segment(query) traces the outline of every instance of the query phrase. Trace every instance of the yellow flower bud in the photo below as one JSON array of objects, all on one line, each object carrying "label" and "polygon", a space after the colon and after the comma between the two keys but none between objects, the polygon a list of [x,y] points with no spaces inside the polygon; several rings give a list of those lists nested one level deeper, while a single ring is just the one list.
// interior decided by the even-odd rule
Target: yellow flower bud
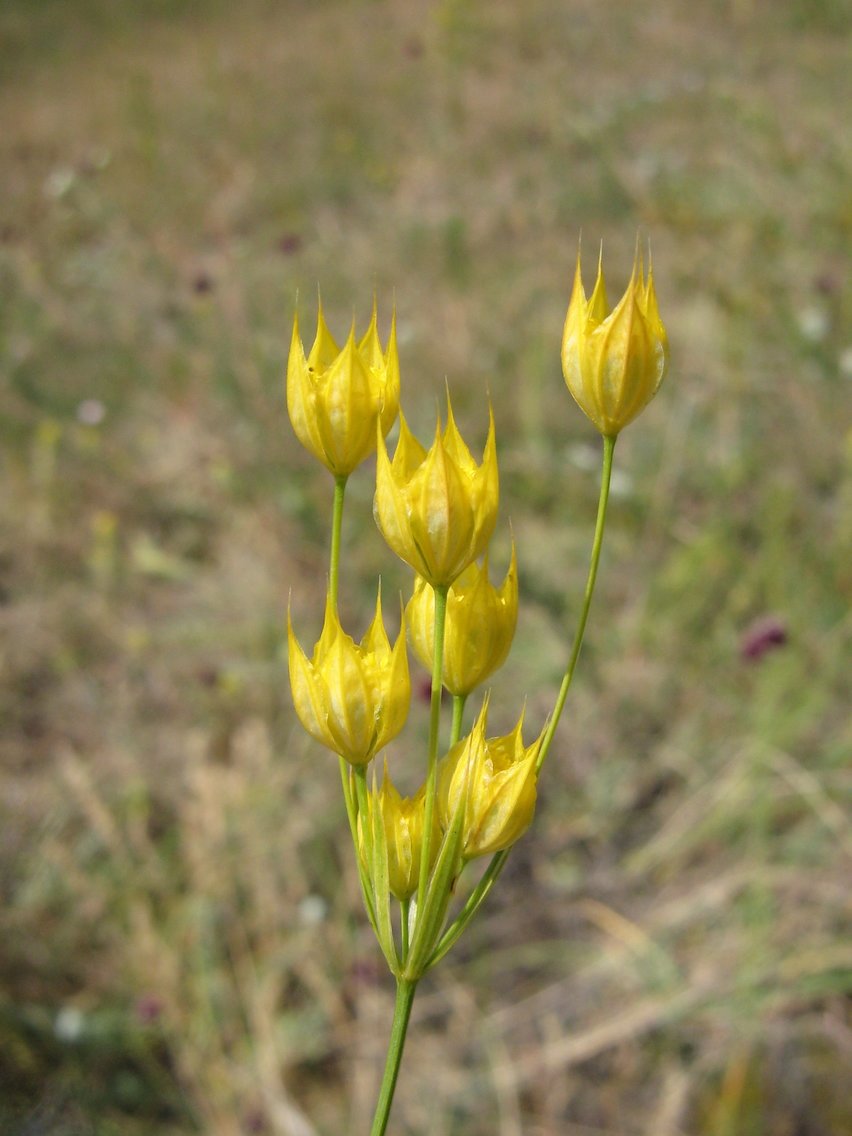
[{"label": "yellow flower bud", "polygon": [[327,601],[323,631],[310,660],[305,655],[294,634],[288,610],[288,640],[290,681],[295,710],[303,726],[311,736],[355,766],[367,764],[377,752],[400,732],[407,718],[411,692],[405,641],[404,621],[393,649],[383,626],[379,593],[374,618],[360,645],[343,632],[331,597]]},{"label": "yellow flower bud", "polygon": [[356,344],[353,326],[343,350],[339,349],[328,329],[319,305],[315,340],[307,359],[299,334],[298,321],[295,317],[287,373],[287,397],[288,411],[295,433],[303,445],[336,476],[347,476],[376,449],[377,424],[383,435],[389,431],[397,416],[399,405],[399,370],[394,317],[386,350],[382,350],[377,329],[376,304],[366,335]]},{"label": "yellow flower bud", "polygon": [[[508,654],[515,632],[518,608],[518,583],[516,554],[513,542],[511,559],[507,575],[498,589],[489,580],[487,554],[481,567],[475,563],[468,566],[449,589],[446,614],[443,668],[443,682],[449,693],[458,696],[466,696],[502,665]],[[434,649],[434,590],[421,576],[415,582],[413,595],[406,608],[406,622],[412,647],[423,665],[431,672]]]},{"label": "yellow flower bud", "polygon": [[512,733],[502,737],[485,739],[488,703],[487,698],[470,734],[451,749],[439,767],[437,799],[441,826],[446,830],[450,825],[457,809],[465,808],[461,842],[463,858],[469,859],[503,850],[515,843],[531,823],[535,809],[537,776],[536,762],[542,736],[526,749],[522,740],[523,713]]},{"label": "yellow flower bud", "polygon": [[449,586],[471,562],[484,552],[496,521],[499,493],[493,416],[490,412],[489,431],[481,466],[475,463],[455,424],[448,397],[448,423],[442,435],[439,419],[433,444],[427,452],[412,435],[400,411],[400,437],[391,462],[383,438],[379,435],[377,451],[377,483],[374,508],[375,519],[390,548],[434,586]]},{"label": "yellow flower bud", "polygon": [[588,302],[583,288],[579,255],[562,341],[562,366],[566,383],[576,402],[604,436],[614,437],[645,408],[659,388],[668,365],[668,340],[658,310],[651,268],[645,281],[643,261],[637,246],[631,279],[623,297],[609,315],[602,267],[600,261],[595,287]]},{"label": "yellow flower bud", "polygon": [[[378,807],[385,833],[389,886],[391,892],[400,902],[409,899],[417,890],[420,867],[425,816],[425,785],[411,798],[403,798],[391,782],[386,763],[381,788],[372,788],[368,800],[368,808],[372,810]],[[435,815],[433,822],[434,829],[430,845],[431,870],[440,846],[440,833]],[[359,816],[359,848],[362,858],[366,857],[365,843],[362,829],[363,818]]]}]

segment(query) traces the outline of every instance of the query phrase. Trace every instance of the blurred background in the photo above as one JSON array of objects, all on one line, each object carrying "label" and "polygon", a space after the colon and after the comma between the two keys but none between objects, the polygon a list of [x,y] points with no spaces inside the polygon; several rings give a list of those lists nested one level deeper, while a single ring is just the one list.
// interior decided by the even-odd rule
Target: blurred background
[{"label": "blurred background", "polygon": [[[318,285],[333,333],[365,328],[375,293],[383,336],[397,305],[405,416],[426,440],[448,382],[461,429],[479,454],[491,395],[497,424],[503,496],[491,570],[503,579],[512,523],[520,560],[521,616],[512,656],[494,685],[492,725],[509,728],[525,694],[531,730],[552,707],[584,583],[598,488],[599,439],[564,389],[558,347],[582,230],[589,287],[601,239],[611,297],[626,286],[637,232],[651,241],[660,305],[671,338],[672,370],[655,403],[621,438],[600,583],[577,680],[541,783],[538,815],[476,923],[418,994],[391,1130],[433,1136],[833,1136],[852,1132],[852,911],[850,905],[852,490],[852,177],[850,8],[846,0],[483,1],[5,0],[0,11],[0,732],[0,1132],[14,1136],[324,1135],[368,1129],[390,1021],[393,989],[361,910],[335,759],[305,738],[291,713],[282,628],[289,594],[301,642],[312,644],[321,625],[332,479],[298,447],[285,413],[284,374],[294,311],[311,343]],[[341,583],[343,622],[361,638],[382,573],[386,598],[411,586],[371,523],[371,468],[350,479]],[[395,779],[416,785],[426,711],[417,704],[406,739],[389,750]]]}]

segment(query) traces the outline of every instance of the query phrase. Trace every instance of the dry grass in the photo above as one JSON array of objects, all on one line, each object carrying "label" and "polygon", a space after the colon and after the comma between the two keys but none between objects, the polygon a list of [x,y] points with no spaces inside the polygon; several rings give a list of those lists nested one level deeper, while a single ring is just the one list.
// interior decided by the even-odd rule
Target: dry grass
[{"label": "dry grass", "polygon": [[[518,690],[528,691],[530,721],[548,712],[582,583],[596,492],[593,439],[563,388],[556,355],[579,229],[591,254],[602,236],[613,293],[624,283],[637,227],[649,232],[674,361],[668,388],[619,444],[617,495],[582,671],[544,779],[540,812],[482,916],[419,995],[394,1118],[395,1131],[441,1136],[837,1136],[849,1130],[850,978],[852,535],[850,134],[849,10],[840,0],[696,4],[472,3],[203,4],[8,0],[0,16],[0,292],[0,637],[0,1132],[23,1134],[358,1133],[368,1127],[392,1001],[359,909],[334,766],[293,728],[280,634],[290,589],[306,636],[320,623],[330,487],[298,449],[285,419],[282,378],[294,302],[308,320],[317,281],[333,328],[397,301],[406,416],[426,434],[446,375],[466,434],[485,436],[484,389],[496,407],[505,507],[519,544],[523,608],[515,650],[495,688],[495,728],[515,721]],[[344,618],[363,629],[380,571],[388,592],[409,586],[369,523],[370,478],[353,477],[345,529]],[[754,620],[769,615],[784,625],[785,644],[748,663],[741,650]]]}]

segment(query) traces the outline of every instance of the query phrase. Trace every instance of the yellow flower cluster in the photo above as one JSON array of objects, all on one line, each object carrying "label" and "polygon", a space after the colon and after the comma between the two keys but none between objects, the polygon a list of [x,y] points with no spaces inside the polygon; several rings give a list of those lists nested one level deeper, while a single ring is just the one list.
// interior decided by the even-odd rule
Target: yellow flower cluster
[{"label": "yellow flower cluster", "polygon": [[[368,914],[392,969],[413,982],[443,951],[441,936],[456,878],[470,858],[503,854],[527,830],[535,809],[538,771],[552,735],[545,731],[528,747],[523,742],[523,712],[511,734],[487,737],[488,695],[467,735],[462,732],[465,700],[505,662],[514,635],[518,610],[518,570],[514,542],[504,582],[496,587],[489,579],[488,546],[496,525],[500,489],[492,410],[481,461],[476,461],[457,427],[448,393],[445,426],[439,419],[428,450],[413,434],[399,408],[400,380],[394,320],[385,347],[381,347],[375,304],[367,331],[357,340],[353,327],[342,349],[334,341],[319,308],[315,341],[306,355],[295,320],[287,373],[287,404],[294,431],[304,447],[330,471],[336,483],[329,587],[322,633],[309,657],[299,644],[288,612],[289,669],[294,708],[306,732],[342,759],[343,784]],[[668,347],[649,269],[647,279],[638,250],[631,279],[622,300],[609,312],[601,267],[590,300],[583,290],[579,258],[563,336],[562,359],[565,380],[576,401],[603,434],[610,458],[615,437],[653,397],[667,368]],[[343,495],[347,478],[371,454],[377,455],[373,516],[387,544],[417,575],[393,645],[383,623],[380,595],[370,627],[359,644],[343,630],[338,612],[337,587]],[[432,709],[424,783],[410,798],[400,795],[385,768],[381,784],[366,785],[365,767],[403,730],[411,697],[406,631],[415,654],[432,675]],[[440,694],[443,686],[453,698],[453,723],[448,746],[440,743]],[[402,904],[400,950],[388,909],[389,894]],[[385,439],[398,420],[398,436],[392,457]]]},{"label": "yellow flower cluster", "polygon": [[[413,649],[430,671],[434,653],[435,587],[448,589],[444,647],[444,685],[453,695],[467,696],[501,665],[509,652],[517,617],[517,564],[514,546],[507,576],[498,589],[489,582],[487,560],[478,565],[494,530],[499,502],[498,472],[493,414],[481,463],[475,461],[458,428],[448,395],[446,426],[438,425],[429,450],[414,437],[399,409],[399,371],[394,324],[385,350],[380,345],[375,308],[364,338],[356,342],[354,328],[342,350],[338,348],[319,309],[315,342],[306,356],[295,322],[287,375],[288,408],[294,429],[302,444],[337,477],[347,477],[373,450],[377,450],[375,519],[389,546],[418,573],[408,611]],[[310,659],[303,651],[288,620],[290,678],[295,710],[307,733],[354,766],[364,766],[403,728],[411,696],[403,630],[392,648],[382,622],[380,600],[372,624],[359,646],[341,627],[336,604],[329,595],[322,633]],[[394,895],[408,895],[419,870],[419,853],[414,847],[422,831],[425,787],[410,799],[402,798],[387,777],[370,798],[384,819]],[[384,436],[399,416],[399,437],[393,457],[389,457]],[[470,851],[476,843],[465,841],[466,856],[486,853]],[[478,799],[471,777],[471,801]]]}]

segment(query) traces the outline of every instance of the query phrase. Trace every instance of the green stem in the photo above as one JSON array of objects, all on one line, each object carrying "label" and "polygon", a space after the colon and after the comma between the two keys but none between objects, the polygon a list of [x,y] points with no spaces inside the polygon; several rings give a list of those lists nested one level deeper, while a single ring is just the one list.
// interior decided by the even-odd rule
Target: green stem
[{"label": "green stem", "polygon": [[336,611],[337,607],[342,518],[345,492],[347,481],[347,475],[340,475],[335,478],[329,575],[329,592]]},{"label": "green stem", "polygon": [[537,761],[537,772],[541,769],[555,734],[573,677],[581,649],[595,586],[603,539],[609,496],[614,448],[617,436],[603,436],[603,460],[599,501],[590,562],[583,603],[571,652],[552,716],[543,738]]},{"label": "green stem", "polygon": [[434,586],[434,640],[427,775],[424,815],[424,831],[417,894],[417,914],[419,919],[426,896],[430,865],[432,835],[437,776],[440,716],[443,676],[443,650],[448,586]]},{"label": "green stem", "polygon": [[452,715],[450,747],[456,744],[460,738],[462,729],[464,712],[467,699],[467,695],[453,695]]},{"label": "green stem", "polygon": [[384,1136],[387,1126],[400,1066],[412,1005],[416,989],[416,982],[399,979],[398,981],[394,1015],[385,1068],[370,1136]]}]

